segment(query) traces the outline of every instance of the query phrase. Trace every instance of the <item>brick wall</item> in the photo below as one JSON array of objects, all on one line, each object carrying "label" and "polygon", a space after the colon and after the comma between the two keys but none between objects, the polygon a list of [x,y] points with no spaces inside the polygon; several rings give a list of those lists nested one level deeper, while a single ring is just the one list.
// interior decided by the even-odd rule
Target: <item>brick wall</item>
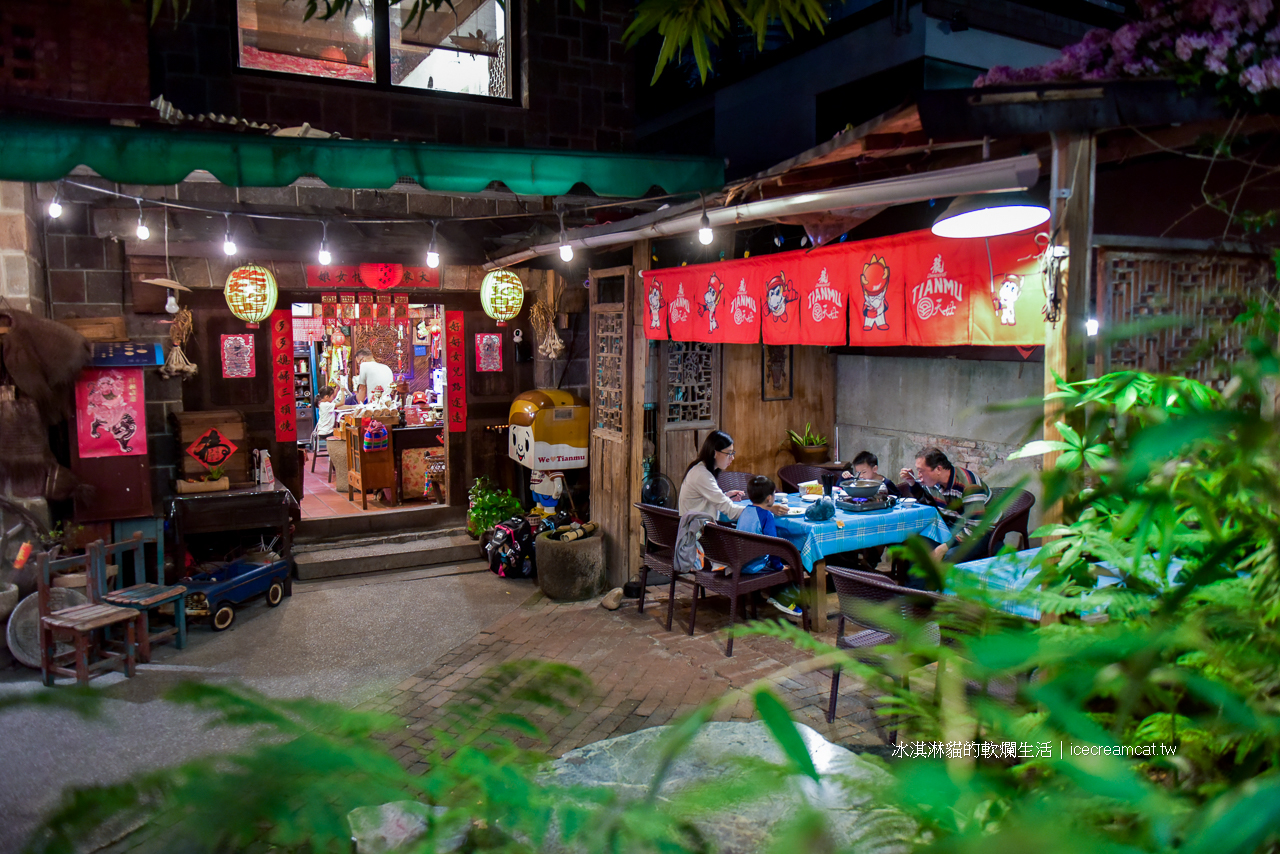
[{"label": "brick wall", "polygon": [[151,32],[152,94],[160,94],[186,113],[229,115],[285,127],[304,123],[353,138],[398,139],[463,145],[567,148],[583,150],[625,150],[632,147],[634,87],[631,53],[622,49],[621,38],[630,10],[619,0],[589,3],[582,10],[571,0],[539,0],[522,3],[515,24],[528,32],[521,44],[523,62],[515,68],[515,92],[527,94],[527,104],[504,105],[428,94],[237,71],[234,3],[229,0],[194,0],[190,13],[178,23],[161,23]]},{"label": "brick wall", "polygon": [[[101,202],[101,195],[65,185],[62,194],[63,214],[58,220],[48,220],[47,253],[50,291],[52,295],[50,316],[55,319],[78,317],[125,317],[128,337],[135,343],[161,343],[167,346],[169,326],[161,322],[168,316],[134,314],[127,279],[123,246],[118,241],[94,236],[90,219],[90,202]],[[171,483],[175,476],[176,450],[169,414],[182,410],[181,380],[164,380],[155,368],[144,369],[147,415],[148,455],[150,460],[152,498],[156,506],[171,493]]]},{"label": "brick wall", "polygon": [[146,4],[116,0],[81,0],[73,4],[38,0],[7,0],[0,4],[0,95],[102,104],[146,105],[149,100]]}]

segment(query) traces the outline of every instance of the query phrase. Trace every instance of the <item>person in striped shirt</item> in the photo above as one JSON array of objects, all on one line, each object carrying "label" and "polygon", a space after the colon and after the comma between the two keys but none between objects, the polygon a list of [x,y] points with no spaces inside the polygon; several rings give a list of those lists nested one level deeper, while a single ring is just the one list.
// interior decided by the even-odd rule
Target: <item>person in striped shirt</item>
[{"label": "person in striped shirt", "polygon": [[913,496],[923,503],[935,506],[952,530],[952,539],[947,543],[937,544],[934,550],[935,557],[953,562],[958,560],[985,557],[989,548],[989,532],[974,540],[973,531],[980,522],[991,496],[991,490],[977,474],[967,469],[955,467],[940,448],[930,447],[919,451],[915,461],[915,469],[903,468],[899,477],[907,483]]}]

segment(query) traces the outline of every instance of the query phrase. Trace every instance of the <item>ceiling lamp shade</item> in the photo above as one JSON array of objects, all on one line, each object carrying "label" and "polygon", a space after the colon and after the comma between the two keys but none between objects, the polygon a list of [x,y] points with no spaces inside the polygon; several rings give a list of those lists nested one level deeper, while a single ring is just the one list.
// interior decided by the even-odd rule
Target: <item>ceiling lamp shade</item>
[{"label": "ceiling lamp shade", "polygon": [[515,317],[519,312],[523,303],[523,286],[519,277],[509,270],[494,270],[486,275],[482,281],[480,293],[482,307],[486,315],[497,321],[499,326],[506,326],[506,321]]},{"label": "ceiling lamp shade", "polygon": [[933,224],[932,234],[946,238],[984,238],[1019,232],[1042,224],[1050,218],[1050,211],[1045,205],[1026,192],[1014,192],[959,196],[954,199]]},{"label": "ceiling lamp shade", "polygon": [[358,271],[361,282],[367,286],[379,290],[385,290],[396,286],[402,283],[404,278],[404,266],[400,264],[370,264],[359,264]]},{"label": "ceiling lamp shade", "polygon": [[275,308],[278,290],[276,280],[270,271],[258,265],[244,265],[233,270],[228,276],[225,287],[225,299],[233,315],[247,323],[250,328],[256,328],[259,323],[267,319]]}]

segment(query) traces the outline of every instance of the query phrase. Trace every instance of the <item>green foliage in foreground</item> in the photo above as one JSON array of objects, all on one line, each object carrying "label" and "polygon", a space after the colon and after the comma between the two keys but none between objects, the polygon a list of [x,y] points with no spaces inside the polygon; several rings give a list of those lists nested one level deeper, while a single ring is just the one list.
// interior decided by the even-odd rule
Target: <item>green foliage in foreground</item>
[{"label": "green foliage in foreground", "polygon": [[[883,800],[917,819],[916,852],[1009,854],[1093,851],[1245,854],[1280,851],[1280,638],[1280,443],[1271,403],[1280,373],[1280,357],[1257,337],[1222,394],[1185,379],[1122,372],[1065,386],[1058,397],[1070,422],[1058,467],[1044,474],[1045,502],[1064,499],[1066,522],[1036,533],[1054,538],[1038,553],[1036,585],[1022,595],[986,590],[935,559],[918,541],[904,548],[921,574],[959,595],[928,616],[939,629],[904,622],[894,606],[864,614],[869,623],[891,625],[903,640],[852,659],[790,626],[755,627],[815,653],[805,668],[845,667],[847,692],[861,684],[874,695],[904,757],[889,763],[899,785]],[[138,809],[175,819],[212,850],[242,850],[254,840],[285,850],[346,851],[346,814],[352,807],[412,798],[435,807],[423,852],[461,836],[464,851],[532,851],[560,842],[587,852],[703,852],[714,847],[692,823],[705,810],[776,792],[792,778],[819,776],[782,704],[762,686],[751,686],[758,713],[788,757],[784,767],[745,766],[742,774],[669,802],[657,796],[672,759],[713,714],[709,705],[669,729],[648,796],[623,802],[607,791],[557,789],[538,776],[542,756],[519,745],[541,736],[531,720],[562,713],[589,690],[580,673],[559,664],[504,665],[477,682],[435,731],[420,733],[425,774],[408,775],[375,739],[404,722],[308,701],[274,701],[209,686],[185,686],[174,698],[212,713],[215,723],[257,727],[261,737],[243,751],[160,771],[118,786],[70,792],[33,849],[60,853],[109,816]],[[835,851],[819,812],[794,815],[772,844],[775,851]],[[1011,617],[997,606],[1012,598],[1036,605],[1057,620],[1042,626]],[[1102,560],[1124,576],[1124,584],[1097,590],[1095,575]],[[906,745],[941,744],[921,759]],[[1272,341],[1280,321],[1268,314]]]}]

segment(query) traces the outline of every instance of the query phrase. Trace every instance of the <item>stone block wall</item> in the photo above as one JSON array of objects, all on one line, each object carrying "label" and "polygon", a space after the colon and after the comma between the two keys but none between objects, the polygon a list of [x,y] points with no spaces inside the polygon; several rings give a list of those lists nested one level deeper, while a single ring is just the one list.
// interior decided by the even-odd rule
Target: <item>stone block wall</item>
[{"label": "stone block wall", "polygon": [[[104,317],[124,317],[128,338],[136,343],[160,343],[167,352],[169,315],[142,315],[134,313],[123,245],[117,240],[95,236],[89,203],[101,201],[101,195],[64,185],[62,201],[64,213],[58,220],[46,219],[49,290],[51,294],[50,315],[53,319]],[[170,414],[182,411],[181,380],[164,380],[155,368],[144,369],[148,451],[151,467],[152,498],[157,507],[170,494],[178,460]],[[50,195],[42,188],[41,196]]]},{"label": "stone block wall", "polygon": [[11,307],[43,317],[47,315],[45,279],[42,258],[42,213],[29,185],[12,182],[0,182],[0,295]]},{"label": "stone block wall", "polygon": [[224,0],[193,0],[189,13],[178,22],[163,21],[151,32],[152,88],[185,113],[226,115],[284,127],[304,124],[353,138],[394,139],[474,146],[553,148],[609,151],[630,149],[633,144],[634,77],[631,54],[620,43],[631,9],[619,0],[587,3],[583,10],[572,0],[539,0],[507,5],[517,11],[513,41],[520,42],[512,77],[517,98],[507,103],[405,90],[244,71],[237,69],[235,3]]}]

